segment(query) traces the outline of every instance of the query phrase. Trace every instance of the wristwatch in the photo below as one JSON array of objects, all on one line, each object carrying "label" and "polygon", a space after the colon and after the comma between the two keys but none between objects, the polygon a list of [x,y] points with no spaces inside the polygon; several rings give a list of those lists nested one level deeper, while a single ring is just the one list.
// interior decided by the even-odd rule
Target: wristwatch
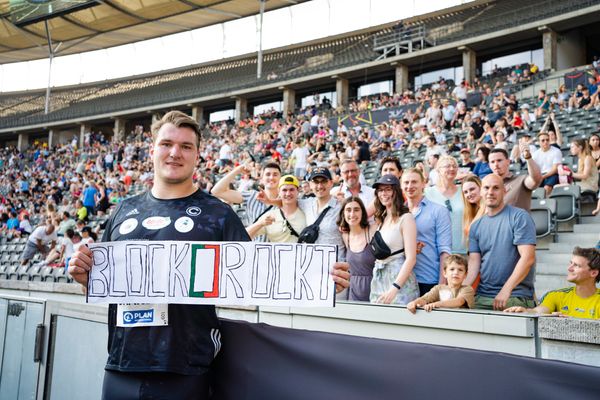
[{"label": "wristwatch", "polygon": [[401,286],[399,285],[395,282],[392,283],[392,284],[396,289],[401,290]]}]

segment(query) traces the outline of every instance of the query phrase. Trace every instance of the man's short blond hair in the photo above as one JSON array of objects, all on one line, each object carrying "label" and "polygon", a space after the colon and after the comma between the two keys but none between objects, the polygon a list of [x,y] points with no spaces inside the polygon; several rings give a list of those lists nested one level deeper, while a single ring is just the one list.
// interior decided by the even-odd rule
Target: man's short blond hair
[{"label": "man's short blond hair", "polygon": [[186,127],[193,130],[196,136],[197,140],[197,146],[199,146],[201,139],[201,134],[200,127],[197,121],[188,115],[180,111],[170,111],[164,115],[161,119],[153,123],[151,127],[151,131],[153,140],[154,141],[158,135],[159,130],[166,124],[171,124],[178,128]]}]

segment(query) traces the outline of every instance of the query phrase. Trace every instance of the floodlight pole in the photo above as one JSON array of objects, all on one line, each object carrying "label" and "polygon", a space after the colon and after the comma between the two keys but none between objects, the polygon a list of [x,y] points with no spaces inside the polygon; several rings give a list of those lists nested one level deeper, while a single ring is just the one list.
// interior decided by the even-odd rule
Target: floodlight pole
[{"label": "floodlight pole", "polygon": [[266,0],[259,0],[260,5],[259,28],[259,47],[258,51],[257,70],[257,79],[261,79],[262,75],[263,57],[262,47],[263,27],[263,18]]},{"label": "floodlight pole", "polygon": [[47,20],[44,21],[47,36],[48,44],[49,59],[48,72],[48,82],[46,90],[45,107],[45,114],[48,114],[49,110],[50,95],[51,87],[51,75],[52,65],[54,54],[54,50],[52,45],[52,41],[50,31]]}]

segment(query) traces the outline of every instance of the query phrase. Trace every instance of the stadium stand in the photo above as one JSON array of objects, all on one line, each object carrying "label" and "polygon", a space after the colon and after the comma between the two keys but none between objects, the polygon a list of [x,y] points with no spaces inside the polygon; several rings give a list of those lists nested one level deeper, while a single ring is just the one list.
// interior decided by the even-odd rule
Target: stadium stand
[{"label": "stadium stand", "polygon": [[[147,76],[79,86],[75,88],[59,89],[53,92],[50,105],[51,113],[44,115],[44,91],[0,95],[0,129],[73,119],[188,100],[202,96],[216,95],[268,83],[279,82],[369,62],[377,59],[380,55],[373,47],[374,40],[396,34],[393,27],[384,27],[365,32],[288,49],[266,52],[264,58],[264,77],[258,81],[256,77],[256,60],[254,56],[219,62]],[[595,0],[575,1],[546,1],[536,0],[529,2],[525,10],[518,0],[480,2],[473,6],[425,18],[415,18],[404,23],[405,28],[422,27],[429,33],[431,41],[438,45],[497,30],[584,8],[599,3]]]},{"label": "stadium stand", "polygon": [[[533,0],[524,6],[515,0],[478,2],[474,6],[403,21],[402,30],[393,25],[269,52],[264,57],[264,78],[256,80],[256,57],[247,56],[166,72],[53,90],[49,115],[43,115],[45,97],[42,91],[0,94],[0,129],[21,127],[49,122],[75,120],[134,109],[151,110],[155,106],[186,101],[201,96],[223,96],[231,91],[287,81],[373,62],[382,56],[375,45],[391,35],[396,36],[417,29],[427,37],[427,46],[440,46],[473,36],[500,30],[595,5],[599,1],[547,1]],[[457,105],[450,93],[457,83],[448,80],[401,93],[384,93],[351,99],[346,107],[335,109],[324,103],[285,115],[273,111],[249,117],[235,124],[231,121],[207,124],[201,150],[202,158],[196,179],[199,186],[207,190],[232,167],[219,163],[219,151],[223,138],[231,139],[237,164],[253,158],[263,162],[270,161],[278,152],[284,171],[293,170],[288,160],[295,138],[306,137],[312,152],[322,152],[337,182],[339,178],[339,162],[346,156],[352,157],[351,143],[362,134],[371,146],[371,159],[360,166],[366,184],[371,185],[379,178],[379,162],[385,151],[379,146],[386,141],[392,145],[388,154],[399,158],[404,169],[426,161],[427,147],[417,142],[409,146],[410,141],[432,132],[423,129],[423,117],[434,101],[448,99],[453,106]],[[54,144],[50,149],[37,144],[23,151],[11,148],[0,150],[2,214],[12,209],[29,213],[33,225],[41,224],[50,211],[48,203],[60,211],[68,211],[74,220],[76,212],[75,201],[81,197],[85,184],[92,181],[106,184],[112,206],[124,198],[145,191],[151,184],[150,166],[147,157],[150,138],[147,125],[124,137],[124,143],[109,142],[97,132],[86,132],[86,142]],[[564,262],[575,244],[591,247],[597,243],[600,219],[588,215],[592,205],[579,194],[578,185],[556,187],[547,200],[539,189],[533,193],[532,213],[538,236],[537,295],[564,285]],[[470,139],[472,115],[482,111],[480,94],[488,87],[493,89],[495,101],[506,107],[498,89],[508,94],[521,92],[525,86],[544,81],[548,71],[539,71],[527,80],[511,82],[513,70],[529,70],[530,64],[523,64],[498,70],[467,84],[470,97],[462,121],[441,130],[450,154],[458,158],[458,148],[449,148],[454,136],[474,153],[478,145],[496,146],[494,136],[487,144]],[[62,260],[47,264],[39,254],[23,267],[20,260],[27,238],[25,233],[17,234],[6,229],[7,218],[3,218],[0,248],[0,279],[45,282],[71,282]],[[576,110],[553,108],[563,137],[562,144],[563,164],[577,171],[577,159],[569,155],[569,144],[573,138],[587,138],[599,129],[600,109]],[[373,112],[383,110],[395,112],[394,116],[377,122],[362,120],[336,128],[335,124],[350,112]],[[509,129],[519,138],[527,133],[534,136],[543,126],[543,117]],[[79,227],[88,226],[100,236],[106,216],[92,215]],[[304,134],[302,128],[316,113],[320,127],[315,135]],[[520,105],[527,104],[533,112],[538,98],[522,96],[516,99]],[[509,167],[514,174],[527,173],[518,160]],[[244,206],[233,206],[241,219],[248,223]],[[22,188],[22,171],[28,175],[29,190]],[[115,165],[108,169],[105,157],[114,154]],[[584,71],[597,74],[597,70],[583,65]],[[55,187],[62,194],[60,201],[52,192]],[[512,138],[507,147],[509,154],[515,144]],[[259,173],[257,168],[250,177],[256,179]],[[56,226],[61,220],[53,214]]]}]

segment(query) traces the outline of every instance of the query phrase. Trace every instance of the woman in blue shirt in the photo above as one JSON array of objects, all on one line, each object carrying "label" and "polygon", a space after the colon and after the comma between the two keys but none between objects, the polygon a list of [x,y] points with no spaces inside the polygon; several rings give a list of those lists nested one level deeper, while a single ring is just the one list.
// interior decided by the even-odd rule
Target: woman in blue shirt
[{"label": "woman in blue shirt", "polygon": [[488,158],[490,151],[490,149],[484,146],[480,146],[476,151],[477,161],[473,170],[473,173],[481,179],[488,175],[492,173],[488,163]]}]

